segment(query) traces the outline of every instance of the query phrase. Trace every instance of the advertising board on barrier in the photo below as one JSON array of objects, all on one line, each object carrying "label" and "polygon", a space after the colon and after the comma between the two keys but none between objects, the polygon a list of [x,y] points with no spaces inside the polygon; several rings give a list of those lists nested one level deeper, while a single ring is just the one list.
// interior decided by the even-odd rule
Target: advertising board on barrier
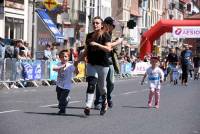
[{"label": "advertising board on barrier", "polygon": [[23,74],[24,80],[32,80],[33,78],[33,68],[31,64],[32,63],[27,62],[23,62],[22,64],[23,70]]},{"label": "advertising board on barrier", "polygon": [[24,80],[37,80],[41,79],[42,72],[41,69],[42,71],[41,67],[41,63],[40,61],[36,61],[34,62],[22,62],[23,72],[23,76]]},{"label": "advertising board on barrier", "polygon": [[33,64],[33,79],[36,80],[40,80],[42,78],[42,74],[41,61],[34,61]]},{"label": "advertising board on barrier", "polygon": [[200,36],[200,27],[198,26],[189,26],[185,27],[187,26],[184,26],[180,27],[173,27],[173,32],[172,33],[175,38],[199,38]]},{"label": "advertising board on barrier", "polygon": [[132,68],[132,67],[131,63],[127,63],[125,66],[125,73],[127,74],[131,74]]},{"label": "advertising board on barrier", "polygon": [[145,74],[146,69],[149,67],[150,67],[150,63],[146,62],[140,62],[136,63],[136,65],[134,71],[131,73],[135,75],[140,74]]},{"label": "advertising board on barrier", "polygon": [[76,78],[84,78],[85,76],[85,63],[79,63],[78,66],[79,73],[76,75]]},{"label": "advertising board on barrier", "polygon": [[50,80],[57,80],[57,76],[59,74],[55,71],[53,71],[53,67],[57,65],[58,63],[58,61],[51,61],[50,64],[49,69],[50,67]]}]

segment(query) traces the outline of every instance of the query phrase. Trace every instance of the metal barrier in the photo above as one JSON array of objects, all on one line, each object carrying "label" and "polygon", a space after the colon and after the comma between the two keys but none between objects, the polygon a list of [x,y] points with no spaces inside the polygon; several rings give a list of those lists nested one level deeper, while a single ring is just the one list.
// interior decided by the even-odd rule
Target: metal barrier
[{"label": "metal barrier", "polygon": [[[32,82],[37,88],[38,86],[37,81],[41,81],[46,83],[46,85],[50,86],[49,81],[56,81],[57,77],[57,72],[53,71],[53,66],[55,66],[58,62],[58,61],[38,60],[26,60],[8,59],[0,59],[0,84],[2,84],[7,88],[9,89],[9,84],[12,83],[16,83],[20,85],[20,86],[24,88],[24,83],[28,82]],[[115,77],[121,77],[119,78],[130,77],[131,75],[131,63],[123,62],[121,63],[120,64],[120,74],[115,74]],[[85,80],[86,72],[86,65],[84,62],[80,62],[78,66],[79,71],[79,75],[74,76],[73,82],[75,83],[77,82],[81,82]]]}]

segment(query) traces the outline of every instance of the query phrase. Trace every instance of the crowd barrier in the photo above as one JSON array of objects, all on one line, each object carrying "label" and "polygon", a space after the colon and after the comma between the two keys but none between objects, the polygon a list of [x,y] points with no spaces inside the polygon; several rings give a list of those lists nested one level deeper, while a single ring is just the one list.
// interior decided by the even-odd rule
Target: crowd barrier
[{"label": "crowd barrier", "polygon": [[[0,83],[4,85],[5,87],[9,89],[9,84],[12,83],[16,83],[20,85],[20,86],[24,88],[24,83],[29,82],[33,83],[33,85],[37,87],[40,86],[36,83],[38,82],[43,82],[48,86],[50,86],[50,81],[56,81],[57,77],[57,72],[53,71],[53,67],[58,63],[58,61],[38,60],[27,60],[7,59],[0,59]],[[119,77],[122,78],[127,77],[131,77],[134,71],[134,75],[136,74],[140,68],[139,68],[136,63],[136,71],[133,70],[132,67],[131,63],[125,62],[121,62],[120,65],[120,74],[115,74],[115,77]],[[85,80],[86,72],[86,64],[83,62],[79,63],[78,66],[79,74],[75,75],[72,81],[75,83],[84,81]],[[138,66],[143,66],[144,64],[139,62]],[[144,69],[144,67],[141,68]]]}]

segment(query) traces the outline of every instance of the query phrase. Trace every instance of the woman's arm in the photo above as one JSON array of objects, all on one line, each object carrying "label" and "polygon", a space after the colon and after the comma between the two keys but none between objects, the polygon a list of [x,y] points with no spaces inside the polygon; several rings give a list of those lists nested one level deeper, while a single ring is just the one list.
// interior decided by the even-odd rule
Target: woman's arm
[{"label": "woman's arm", "polygon": [[106,43],[106,46],[100,44],[95,42],[91,42],[90,45],[96,46],[101,49],[107,52],[109,52],[113,50],[111,49],[118,45],[122,43],[123,39],[124,38],[119,38],[113,42]]},{"label": "woman's arm", "polygon": [[123,39],[124,38],[120,38],[116,39],[113,43],[112,41],[111,46],[113,48],[118,45],[122,43]]},{"label": "woman's arm", "polygon": [[91,41],[90,45],[95,46],[106,52],[108,52],[112,51],[111,43],[109,42],[108,42],[104,45],[98,44],[100,43],[92,42]]}]

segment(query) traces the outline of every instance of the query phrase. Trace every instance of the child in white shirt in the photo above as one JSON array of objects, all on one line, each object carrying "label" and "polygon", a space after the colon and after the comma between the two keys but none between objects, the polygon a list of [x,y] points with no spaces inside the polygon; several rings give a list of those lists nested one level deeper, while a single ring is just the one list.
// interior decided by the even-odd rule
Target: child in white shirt
[{"label": "child in white shirt", "polygon": [[76,66],[78,65],[74,64],[74,65],[68,62],[69,58],[69,56],[70,52],[67,50],[63,50],[59,53],[59,57],[61,62],[59,63],[58,63],[57,67],[54,67],[53,70],[57,72],[58,72],[57,81],[56,85],[57,85],[56,89],[58,102],[59,102],[59,106],[58,104],[60,111],[59,110],[58,114],[65,114],[65,109],[68,103],[67,99],[66,98],[68,97],[69,93],[72,88],[72,80],[74,71],[76,74],[78,71],[78,70]]},{"label": "child in white shirt", "polygon": [[141,82],[142,86],[147,75],[148,77],[148,81],[150,90],[149,95],[148,106],[151,107],[152,107],[152,101],[154,94],[155,96],[155,106],[158,110],[159,106],[160,98],[160,92],[161,82],[163,82],[164,78],[164,74],[161,68],[159,68],[159,61],[158,57],[152,57],[151,60],[151,67],[149,67],[146,71],[142,80]]}]

